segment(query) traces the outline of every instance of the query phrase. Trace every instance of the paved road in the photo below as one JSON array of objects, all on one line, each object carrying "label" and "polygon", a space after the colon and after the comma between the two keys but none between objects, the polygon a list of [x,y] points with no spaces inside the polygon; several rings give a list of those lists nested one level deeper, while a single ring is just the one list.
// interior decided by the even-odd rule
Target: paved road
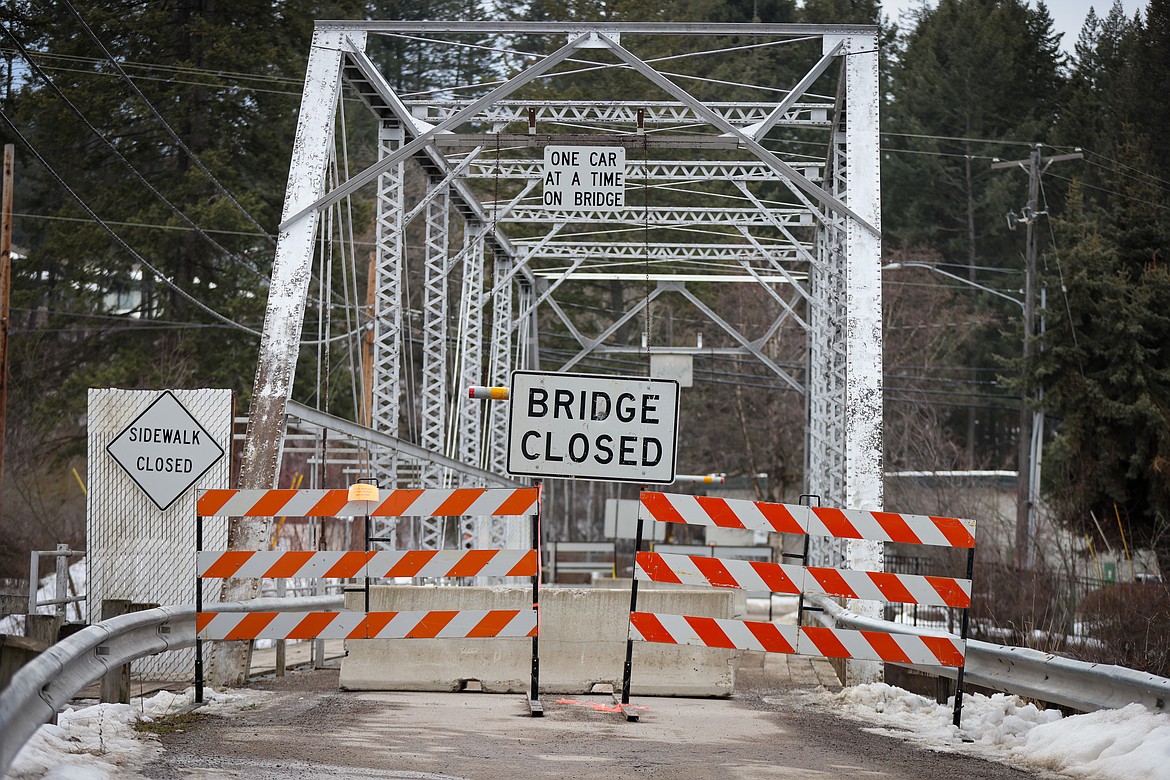
[{"label": "paved road", "polygon": [[736,695],[729,700],[657,699],[634,700],[651,707],[639,723],[626,723],[618,714],[605,711],[609,696],[545,697],[546,717],[530,718],[524,698],[515,695],[339,692],[336,670],[303,672],[253,685],[269,693],[259,705],[226,715],[206,714],[181,732],[163,736],[164,753],[142,770],[143,776],[160,780],[184,778],[386,778],[508,780],[519,778],[586,778],[604,774],[672,780],[757,780],[780,778],[886,778],[894,780],[937,778],[1021,779],[1031,774],[965,756],[920,750],[892,738],[866,733],[861,724],[839,718],[809,690],[820,684],[836,685],[826,664],[772,655],[739,673]]}]

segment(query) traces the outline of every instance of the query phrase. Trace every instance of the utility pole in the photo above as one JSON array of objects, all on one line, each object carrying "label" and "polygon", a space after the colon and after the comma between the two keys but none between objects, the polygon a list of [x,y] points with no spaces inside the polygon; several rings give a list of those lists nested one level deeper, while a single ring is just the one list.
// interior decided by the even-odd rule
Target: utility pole
[{"label": "utility pole", "polygon": [[1036,143],[1027,160],[997,161],[991,164],[992,170],[1020,167],[1028,171],[1029,177],[1028,200],[1022,215],[1008,214],[1009,227],[1013,229],[1016,222],[1023,222],[1026,228],[1024,310],[1022,360],[1022,372],[1025,386],[1022,391],[1020,413],[1017,467],[1017,511],[1015,531],[1015,561],[1018,568],[1031,568],[1034,562],[1035,490],[1039,480],[1034,472],[1039,461],[1039,442],[1034,442],[1034,431],[1043,429],[1034,424],[1034,416],[1038,414],[1033,396],[1025,384],[1031,372],[1034,347],[1036,310],[1036,280],[1038,255],[1036,219],[1047,215],[1047,211],[1039,210],[1040,176],[1052,163],[1083,158],[1082,152],[1044,157],[1041,144]]},{"label": "utility pole", "polygon": [[4,150],[2,193],[0,197],[0,510],[2,510],[2,485],[6,436],[6,413],[9,378],[8,366],[9,362],[8,351],[10,312],[12,216],[13,208],[14,157],[14,146],[6,143]]}]

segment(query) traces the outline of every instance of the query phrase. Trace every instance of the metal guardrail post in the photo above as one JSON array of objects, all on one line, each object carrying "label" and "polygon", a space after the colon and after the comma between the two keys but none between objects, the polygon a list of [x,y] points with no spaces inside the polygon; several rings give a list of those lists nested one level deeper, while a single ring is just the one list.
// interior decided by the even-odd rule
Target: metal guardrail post
[{"label": "metal guardrail post", "polygon": [[[129,664],[113,667],[104,674],[101,680],[99,699],[102,702],[128,703],[130,691],[130,669]],[[101,618],[103,622],[132,611],[130,600],[104,599],[101,605]]]}]

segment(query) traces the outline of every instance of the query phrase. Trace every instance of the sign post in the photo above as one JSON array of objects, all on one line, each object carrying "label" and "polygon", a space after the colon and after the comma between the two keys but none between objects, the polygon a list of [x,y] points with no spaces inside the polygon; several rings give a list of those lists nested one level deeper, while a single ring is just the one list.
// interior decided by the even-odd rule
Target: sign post
[{"label": "sign post", "polygon": [[[509,392],[509,431],[506,470],[511,475],[532,477],[538,482],[546,476],[668,485],[675,480],[679,402],[679,382],[674,380],[523,371],[514,371]],[[634,639],[628,630],[622,693],[614,693],[615,701],[628,721],[638,721],[637,711],[629,705],[630,674]],[[643,523],[639,512],[636,532],[635,557],[642,544]],[[637,610],[637,578],[632,579],[630,614]],[[536,694],[536,668],[534,660],[533,698]],[[540,546],[535,524],[533,546]]]},{"label": "sign post", "polygon": [[674,380],[523,371],[514,371],[510,392],[507,473],[538,478],[557,477],[630,482],[645,484],[670,484],[675,478],[679,384]]}]

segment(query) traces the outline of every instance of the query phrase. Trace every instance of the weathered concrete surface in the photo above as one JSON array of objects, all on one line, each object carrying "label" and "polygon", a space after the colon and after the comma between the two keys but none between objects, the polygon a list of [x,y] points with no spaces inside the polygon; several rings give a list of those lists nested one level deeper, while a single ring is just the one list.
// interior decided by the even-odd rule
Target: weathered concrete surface
[{"label": "weathered concrete surface", "polygon": [[309,780],[344,778],[412,778],[416,780],[558,780],[607,776],[651,777],[655,780],[826,780],[839,778],[1020,780],[1033,774],[958,754],[937,753],[866,731],[868,725],[835,717],[832,703],[811,693],[821,679],[836,687],[832,672],[822,659],[749,653],[732,699],[634,698],[635,705],[647,706],[639,723],[625,723],[619,715],[604,709],[610,697],[590,696],[547,697],[545,718],[529,718],[524,697],[472,693],[338,692],[336,671],[304,672],[250,686],[269,691],[269,696],[222,715],[201,713],[181,730],[162,735],[163,752],[141,770],[141,776],[162,780],[193,778],[208,780],[295,778]]},{"label": "weathered concrete surface", "polygon": [[[467,680],[477,680],[486,693],[522,693],[530,690],[531,639],[360,640],[347,642],[348,654],[341,667],[341,689],[357,690],[459,691]],[[586,693],[596,684],[606,684],[620,690],[624,667],[630,594],[628,589],[548,588],[541,589],[540,682],[541,693]],[[636,695],[685,696],[727,696],[733,691],[735,651],[634,642],[631,694]],[[378,586],[371,593],[371,610],[531,608],[531,591],[526,588],[440,588],[405,586]],[[638,610],[724,618],[737,616],[734,591],[707,589],[642,589],[638,596]],[[347,608],[362,609],[363,594],[349,594]]]}]

